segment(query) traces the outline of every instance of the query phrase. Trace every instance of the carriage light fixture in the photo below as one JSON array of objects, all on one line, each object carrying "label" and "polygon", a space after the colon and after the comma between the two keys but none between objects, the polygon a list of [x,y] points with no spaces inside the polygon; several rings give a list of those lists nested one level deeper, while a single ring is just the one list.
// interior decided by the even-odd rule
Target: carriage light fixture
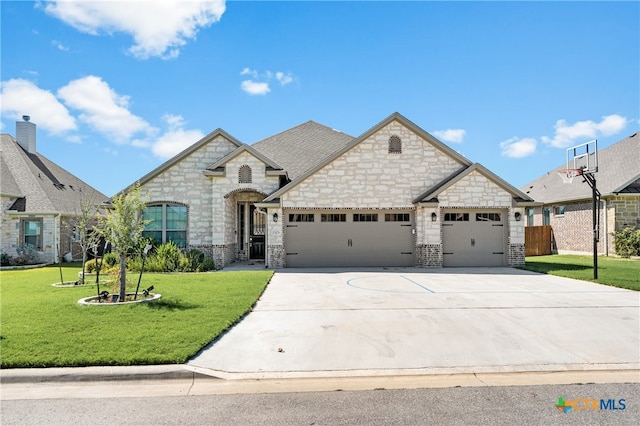
[{"label": "carriage light fixture", "polygon": [[516,212],[514,216],[515,216],[515,220],[518,221],[522,220],[521,219],[521,214],[520,212]]},{"label": "carriage light fixture", "polygon": [[437,220],[437,216],[435,212],[434,212],[431,214],[431,218],[432,222],[435,222]]},{"label": "carriage light fixture", "polygon": [[273,217],[273,221],[276,222],[278,222],[278,214],[276,213],[274,213],[272,217]]}]

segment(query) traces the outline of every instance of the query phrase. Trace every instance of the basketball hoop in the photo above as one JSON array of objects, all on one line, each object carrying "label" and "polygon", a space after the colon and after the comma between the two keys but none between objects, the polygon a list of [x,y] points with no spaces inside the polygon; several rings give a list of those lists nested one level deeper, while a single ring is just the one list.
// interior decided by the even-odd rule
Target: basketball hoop
[{"label": "basketball hoop", "polygon": [[562,178],[564,184],[570,184],[576,176],[584,174],[582,173],[584,172],[580,169],[562,169],[564,170],[560,170],[556,173]]}]

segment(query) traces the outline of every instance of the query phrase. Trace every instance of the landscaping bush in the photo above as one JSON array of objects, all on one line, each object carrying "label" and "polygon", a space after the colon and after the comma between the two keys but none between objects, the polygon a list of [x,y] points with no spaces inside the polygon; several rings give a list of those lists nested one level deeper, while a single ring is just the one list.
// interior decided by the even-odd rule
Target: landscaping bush
[{"label": "landscaping bush", "polygon": [[6,253],[2,252],[0,256],[0,266],[12,266],[33,265],[41,263],[40,255],[33,247],[29,245],[24,245],[16,248],[17,256],[11,256]]},{"label": "landscaping bush", "polygon": [[627,228],[614,234],[614,242],[616,254],[622,257],[628,258],[632,256],[640,256],[640,229]]},{"label": "landscaping bush", "polygon": [[155,255],[158,259],[160,263],[163,267],[163,272],[167,272],[176,271],[180,264],[180,259],[182,254],[178,246],[172,241],[170,241],[158,247]]},{"label": "landscaping bush", "polygon": [[108,266],[110,268],[114,266],[118,263],[119,259],[115,253],[105,253],[103,257],[104,266]]}]

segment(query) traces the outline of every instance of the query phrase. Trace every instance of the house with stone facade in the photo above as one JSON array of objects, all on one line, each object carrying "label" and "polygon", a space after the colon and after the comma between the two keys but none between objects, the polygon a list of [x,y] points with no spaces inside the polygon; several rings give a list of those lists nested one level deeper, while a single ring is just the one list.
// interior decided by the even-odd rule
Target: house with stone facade
[{"label": "house with stone facade", "polygon": [[524,214],[526,208],[535,204],[531,198],[481,165],[470,161],[398,113],[394,113],[359,136],[354,137],[320,124],[310,121],[250,145],[242,143],[221,129],[216,130],[138,180],[148,205],[143,214],[146,221],[145,235],[161,242],[174,241],[183,248],[197,248],[212,256],[219,267],[240,260],[264,261],[267,267],[396,266],[439,267],[446,266],[516,266],[524,263]]},{"label": "house with stone facade", "polygon": [[[584,179],[576,176],[571,184],[565,184],[556,172],[567,167],[562,165],[520,188],[542,205],[526,208],[527,226],[551,225],[553,233],[554,251],[563,254],[593,254],[592,189]],[[615,254],[613,234],[627,228],[640,228],[640,134],[635,133],[598,152],[598,170],[594,175],[597,187],[601,195],[598,210],[600,221],[598,253],[604,255]]]},{"label": "house with stone facade", "polygon": [[37,152],[36,147],[36,125],[25,115],[22,122],[16,122],[16,138],[4,133],[0,135],[0,251],[11,256],[16,256],[21,248],[29,246],[36,250],[42,262],[55,263],[65,254],[77,260],[83,258],[79,245],[74,243],[76,237],[73,225],[81,214],[81,204],[91,202],[99,205],[106,201],[107,197],[83,181]]}]

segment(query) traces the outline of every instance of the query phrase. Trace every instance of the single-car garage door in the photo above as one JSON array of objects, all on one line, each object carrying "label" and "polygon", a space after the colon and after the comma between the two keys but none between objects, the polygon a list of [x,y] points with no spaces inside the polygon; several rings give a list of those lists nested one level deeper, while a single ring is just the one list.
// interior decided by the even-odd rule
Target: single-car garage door
[{"label": "single-car garage door", "polygon": [[413,211],[342,211],[338,210],[324,211],[296,211],[285,211],[285,235],[286,267],[362,266],[414,266]]},{"label": "single-car garage door", "polygon": [[443,242],[443,266],[506,266],[506,249],[507,235],[506,210],[463,210],[443,210],[442,234]]}]

